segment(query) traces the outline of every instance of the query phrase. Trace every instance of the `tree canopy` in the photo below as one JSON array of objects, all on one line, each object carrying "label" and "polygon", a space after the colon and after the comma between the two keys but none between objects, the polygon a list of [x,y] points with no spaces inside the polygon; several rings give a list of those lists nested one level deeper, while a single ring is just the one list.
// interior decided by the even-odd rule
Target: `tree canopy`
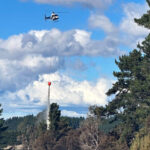
[{"label": "tree canopy", "polygon": [[[114,60],[119,69],[119,71],[114,71],[113,74],[117,79],[117,81],[113,84],[112,88],[108,90],[106,94],[109,96],[114,96],[114,97],[111,102],[110,101],[106,107],[95,107],[93,110],[94,114],[103,118],[113,118],[115,122],[115,120],[121,120],[121,121],[116,131],[120,139],[121,140],[125,140],[127,143],[129,147],[134,136],[134,133],[138,131],[144,126],[144,122],[146,118],[150,115],[150,59],[150,34],[149,34],[142,43],[138,44],[136,49],[132,51],[127,55],[120,56],[118,60]],[[135,19],[135,22],[140,25],[149,29],[150,29],[150,11],[146,11],[148,12],[141,17],[142,18]],[[147,2],[150,7],[150,1],[148,0],[147,1]]]}]

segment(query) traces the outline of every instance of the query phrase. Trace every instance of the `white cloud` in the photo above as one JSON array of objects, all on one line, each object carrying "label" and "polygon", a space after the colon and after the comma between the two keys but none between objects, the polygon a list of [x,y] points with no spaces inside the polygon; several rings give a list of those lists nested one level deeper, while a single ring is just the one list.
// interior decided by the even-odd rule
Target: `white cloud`
[{"label": "white cloud", "polygon": [[83,45],[83,47],[87,45],[90,41],[90,39],[91,33],[87,32],[83,30],[76,30],[75,34],[74,35],[75,40],[81,44],[82,47]]},{"label": "white cloud", "polygon": [[[53,29],[49,31],[41,30],[43,31],[31,31],[26,34],[22,34],[9,37],[7,40],[0,40],[0,48],[1,52],[0,58],[18,59],[22,59],[24,57],[28,55],[42,55],[43,57],[58,56],[80,56],[84,55],[91,56],[107,56],[118,55],[122,52],[116,51],[118,45],[118,41],[115,40],[110,38],[105,38],[104,40],[100,41],[96,41],[91,39],[91,33],[84,30],[79,30],[79,29],[62,32],[57,29]],[[108,50],[112,47],[113,51]]]},{"label": "white cloud", "polygon": [[148,30],[147,32],[147,29],[138,25],[136,25],[138,24],[134,22],[134,18],[139,18],[148,10],[148,6],[144,4],[144,5],[133,3],[129,3],[123,6],[123,7],[125,15],[122,20],[122,23],[120,25],[121,30],[133,35],[138,36],[142,36],[146,34],[147,34]]},{"label": "white cloud", "polygon": [[62,110],[61,113],[62,116],[75,117],[82,117],[86,118],[87,116],[87,114],[84,114],[78,113],[74,111]]},{"label": "white cloud", "polygon": [[67,6],[65,5],[69,6],[74,4],[75,3],[79,3],[84,6],[90,8],[98,8],[103,9],[109,6],[113,1],[114,0],[32,0],[38,3],[43,3],[57,5],[63,5]]},{"label": "white cloud", "polygon": [[106,16],[99,14],[92,14],[89,18],[88,23],[89,21],[89,26],[93,28],[98,28],[103,30],[107,33],[113,33],[117,31],[117,30],[110,20]]},{"label": "white cloud", "polygon": [[97,104],[98,105],[103,105],[107,104],[107,97],[105,94],[107,91],[111,86],[113,81],[103,78],[101,78],[95,83],[90,82],[85,80],[86,81],[76,81],[69,77],[65,75],[62,75],[57,72],[49,75],[48,74],[42,75],[40,76],[38,81],[35,81],[31,84],[30,84],[25,88],[16,92],[7,94],[7,96],[11,98],[13,102],[17,99],[20,99],[24,104],[28,104],[32,103],[33,106],[36,99],[35,105],[38,106],[46,105],[47,101],[48,92],[48,87],[47,82],[50,80],[52,82],[50,95],[51,103],[56,102],[61,106],[78,105],[82,106],[87,105],[85,106]]},{"label": "white cloud", "polygon": [[[108,37],[100,41],[91,39],[91,33],[84,30],[79,30],[79,29],[62,32],[56,28],[51,30],[31,31],[27,33],[23,34],[16,35],[10,36],[7,40],[0,39],[0,79],[1,77],[0,83],[0,87],[4,90],[8,90],[12,89],[15,90],[25,86],[30,82],[36,79],[39,74],[54,72],[65,66],[64,65],[64,56],[70,57],[73,56],[107,56],[105,57],[113,56],[117,56],[123,53],[117,49],[118,44],[118,40],[114,38]],[[82,62],[77,66],[82,65]]]},{"label": "white cloud", "polygon": [[122,41],[121,42],[127,45],[129,45],[133,48],[135,48],[137,43],[142,41],[148,35],[149,31],[149,30],[143,27],[138,25],[138,24],[134,22],[134,18],[140,18],[143,14],[147,12],[148,8],[148,7],[146,3],[142,5],[143,4],[132,3],[128,3],[124,5],[123,4],[124,16],[120,24],[120,32]]},{"label": "white cloud", "polygon": [[123,5],[123,11],[124,15],[121,20],[119,25],[117,26],[113,24],[107,16],[105,16],[102,14],[95,13],[91,14],[91,15],[88,20],[89,27],[103,30],[106,34],[106,38],[113,39],[114,39],[117,41],[118,45],[122,45],[126,46],[130,48],[136,48],[137,43],[138,43],[144,40],[144,39],[148,34],[150,30],[138,25],[138,24],[134,22],[134,18],[140,18],[143,14],[147,12],[148,8],[148,6],[145,2],[145,4],[131,3],[127,3]]},{"label": "white cloud", "polygon": [[57,71],[63,64],[63,60],[59,59],[59,57],[52,57],[44,58],[40,56],[28,56],[21,60],[14,60],[4,59],[0,59],[0,79],[1,77],[0,84],[0,89],[4,91],[7,90],[14,91],[17,89],[19,89],[25,87],[29,83],[36,79],[38,75],[44,72],[46,73],[46,72],[48,73]]}]

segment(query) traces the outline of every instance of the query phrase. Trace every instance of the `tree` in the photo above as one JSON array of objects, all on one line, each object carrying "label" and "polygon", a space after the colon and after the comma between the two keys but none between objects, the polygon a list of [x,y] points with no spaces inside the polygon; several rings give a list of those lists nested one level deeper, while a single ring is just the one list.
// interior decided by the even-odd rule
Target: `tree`
[{"label": "tree", "polygon": [[115,137],[105,133],[101,130],[100,131],[101,120],[98,118],[92,117],[88,117],[82,124],[80,128],[80,136],[79,134],[80,140],[80,146],[82,150],[128,150],[128,148],[126,144],[125,143],[121,144],[119,142]]},{"label": "tree", "polygon": [[[150,16],[149,18],[150,14],[149,15],[150,11],[147,12],[147,13],[143,15],[140,19],[135,19],[135,22],[139,24],[140,25],[144,26],[146,28],[150,29]],[[149,6],[150,6],[150,0],[146,0]]]},{"label": "tree", "polygon": [[59,107],[56,103],[52,103],[50,106],[49,118],[50,124],[50,130],[55,131],[57,131],[59,126],[61,111],[60,113]]},{"label": "tree", "polygon": [[130,149],[133,150],[149,150],[150,148],[150,116],[148,116],[147,120],[146,118],[145,126],[141,129],[140,130],[140,131],[136,133],[135,139],[133,141]]},{"label": "tree", "polygon": [[66,149],[65,146],[66,146],[65,143],[61,142],[64,137],[68,135],[67,134],[70,129],[65,121],[66,120],[61,119],[61,111],[59,109],[59,105],[55,104],[57,103],[52,103],[50,106],[49,118],[50,124],[50,129],[48,130],[44,130],[46,129],[45,124],[44,122],[39,124],[38,133],[39,131],[39,133],[36,138],[33,139],[35,140],[30,140],[33,144],[32,149],[39,150],[47,150]]},{"label": "tree", "polygon": [[72,129],[70,130],[66,133],[67,134],[58,140],[60,141],[57,141],[56,146],[55,144],[54,150],[82,150],[80,144],[80,139],[79,141],[80,133],[81,133],[80,129],[75,129],[77,130]]},{"label": "tree", "polygon": [[82,129],[82,131],[80,137],[81,146],[83,150],[89,150],[93,149],[94,150],[98,150],[99,145],[100,141],[99,132],[100,134],[99,126],[100,122],[99,124],[99,120],[98,120],[93,117],[90,117],[88,118],[83,122],[81,127]]},{"label": "tree", "polygon": [[61,120],[61,111],[59,109],[59,105],[55,104],[57,103],[52,103],[50,107],[49,117],[50,121],[50,131],[55,135],[57,142],[63,135],[64,137],[71,128],[68,126],[68,124],[65,119],[62,118]]},{"label": "tree", "polygon": [[[1,143],[3,141],[4,135],[3,136],[4,131],[8,128],[5,126],[4,125],[4,119],[2,118],[0,120],[0,149],[1,147],[2,149],[1,145],[2,147],[3,143]],[[0,117],[2,114],[3,109],[1,107],[1,103],[0,106]]]},{"label": "tree", "polygon": [[36,140],[32,143],[32,149],[35,150],[53,150],[53,148],[56,144],[56,139],[51,132],[51,131],[43,133],[36,138],[38,139],[34,139]]},{"label": "tree", "polygon": [[[120,70],[117,72],[113,72],[113,74],[117,79],[117,81],[113,84],[112,88],[108,90],[107,95],[110,96],[114,95],[114,97],[112,101],[108,103],[109,104],[105,107],[94,108],[94,114],[99,115],[103,118],[114,118],[114,120],[118,119],[122,121],[121,122],[115,131],[116,131],[121,141],[126,141],[129,147],[131,144],[132,140],[134,137],[134,133],[138,131],[144,126],[144,122],[147,117],[150,113],[150,57],[150,34],[149,34],[142,43],[137,45],[137,49],[135,49],[128,54],[130,55],[124,55],[119,57],[119,60],[114,61]],[[135,20],[136,23],[149,29],[150,29],[150,11],[148,11],[146,15],[145,13],[141,18]],[[148,0],[147,1],[147,2],[150,7],[150,1]]]},{"label": "tree", "polygon": [[[4,120],[2,119],[0,119],[0,137],[1,135],[4,130],[3,126],[4,122]],[[1,116],[3,109],[0,109],[0,116]],[[1,108],[1,103],[0,106]]]}]

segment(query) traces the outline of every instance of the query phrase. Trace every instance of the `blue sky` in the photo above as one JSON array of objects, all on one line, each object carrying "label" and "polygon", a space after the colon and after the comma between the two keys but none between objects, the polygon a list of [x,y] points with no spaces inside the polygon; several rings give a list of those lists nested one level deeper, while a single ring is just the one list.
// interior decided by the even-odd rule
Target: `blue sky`
[{"label": "blue sky", "polygon": [[[1,0],[0,5],[0,17],[1,19],[0,28],[0,102],[4,110],[3,113],[3,117],[6,118],[19,115],[36,114],[46,108],[47,100],[47,83],[50,79],[52,83],[51,88],[51,102],[56,102],[60,105],[63,115],[74,116],[85,116],[90,105],[101,105],[105,106],[111,98],[107,97],[105,94],[115,80],[112,73],[118,70],[117,66],[115,64],[115,59],[124,54],[128,54],[132,49],[136,48],[136,44],[144,39],[149,32],[148,30],[136,25],[133,20],[136,16],[138,18],[149,9],[145,1],[145,0],[87,0],[15,0]],[[52,11],[57,12],[60,18],[58,22],[54,22],[50,20],[44,21],[44,15],[50,15]]]}]

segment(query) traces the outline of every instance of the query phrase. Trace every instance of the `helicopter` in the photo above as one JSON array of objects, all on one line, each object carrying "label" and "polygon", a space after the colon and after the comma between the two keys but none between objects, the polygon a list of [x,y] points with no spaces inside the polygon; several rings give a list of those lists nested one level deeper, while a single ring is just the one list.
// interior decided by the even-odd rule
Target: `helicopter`
[{"label": "helicopter", "polygon": [[45,14],[45,20],[49,19],[53,21],[55,21],[59,19],[59,17],[54,11],[53,13],[52,11],[51,16],[46,16]]}]

